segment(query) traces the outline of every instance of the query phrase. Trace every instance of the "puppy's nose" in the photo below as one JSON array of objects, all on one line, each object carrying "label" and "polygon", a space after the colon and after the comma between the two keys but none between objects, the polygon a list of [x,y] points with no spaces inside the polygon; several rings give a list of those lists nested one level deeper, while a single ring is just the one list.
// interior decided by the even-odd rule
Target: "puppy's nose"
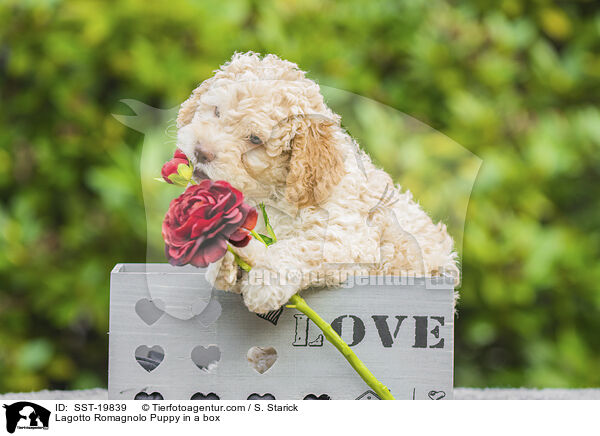
[{"label": "puppy's nose", "polygon": [[210,162],[215,159],[215,154],[205,149],[199,144],[197,144],[195,152],[195,156],[198,162],[204,164]]}]

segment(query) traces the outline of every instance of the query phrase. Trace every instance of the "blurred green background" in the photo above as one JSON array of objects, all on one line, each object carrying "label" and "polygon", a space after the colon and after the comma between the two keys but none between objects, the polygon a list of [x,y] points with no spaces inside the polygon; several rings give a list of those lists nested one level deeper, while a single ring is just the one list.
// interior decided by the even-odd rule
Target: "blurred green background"
[{"label": "blurred green background", "polygon": [[[425,1],[246,1],[212,2],[123,0],[119,2],[4,0],[0,10],[0,392],[106,386],[109,272],[116,262],[143,262],[146,258],[146,219],[140,179],[140,158],[145,136],[118,122],[111,113],[132,114],[120,99],[134,99],[159,108],[173,108],[236,51],[272,52],[297,63],[322,85],[355,93],[408,114],[455,141],[483,160],[470,200],[464,231],[457,225],[464,279],[456,329],[456,386],[600,387],[600,66],[600,12],[597,1],[499,1],[457,2]],[[365,147],[402,184],[426,196],[429,207],[450,218],[436,203],[453,194],[451,188],[441,193],[415,181],[432,178],[426,159],[415,159],[407,174],[403,147],[395,147],[379,128],[381,137],[366,141]],[[377,111],[358,111],[364,126],[378,123]]]}]

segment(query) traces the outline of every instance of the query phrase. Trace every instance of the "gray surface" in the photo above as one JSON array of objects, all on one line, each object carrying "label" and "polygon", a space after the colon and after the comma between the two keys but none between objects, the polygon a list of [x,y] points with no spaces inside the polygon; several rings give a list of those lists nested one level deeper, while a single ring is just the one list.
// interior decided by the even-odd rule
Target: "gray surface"
[{"label": "gray surface", "polygon": [[[310,394],[326,394],[335,399],[373,399],[368,387],[345,361],[340,353],[323,339],[320,331],[299,311],[288,308],[281,313],[276,326],[248,311],[238,294],[214,291],[204,278],[204,269],[183,269],[161,264],[132,265],[125,264],[116,266],[111,275],[109,363],[109,398],[114,399],[132,399],[139,393],[159,393],[166,399],[188,399],[197,393],[214,393],[222,399],[244,399],[254,394],[271,394],[280,399],[301,399]],[[322,317],[334,325],[337,318],[341,335],[370,370],[384,381],[396,399],[451,399],[453,382],[453,290],[450,284],[436,278],[398,279],[398,283],[377,283],[376,276],[348,287],[303,292],[306,302]],[[277,361],[262,375],[249,366],[246,355],[253,346],[274,347],[277,351]],[[146,350],[162,348],[166,353],[154,370],[147,371],[135,359],[135,350]],[[140,304],[156,304],[155,315],[146,323],[139,309]]]},{"label": "gray surface", "polygon": [[[576,400],[600,400],[600,388],[591,389],[490,389],[454,388],[454,399],[459,400]],[[107,400],[108,396],[107,390],[103,389],[92,389],[88,390],[68,391],[44,391],[25,393],[9,393],[0,395],[0,400],[13,400],[17,399],[28,400]]]},{"label": "gray surface", "polygon": [[528,389],[524,388],[514,389],[490,388],[485,389],[463,388],[455,388],[455,399],[460,400],[600,400],[600,388],[580,389]]}]

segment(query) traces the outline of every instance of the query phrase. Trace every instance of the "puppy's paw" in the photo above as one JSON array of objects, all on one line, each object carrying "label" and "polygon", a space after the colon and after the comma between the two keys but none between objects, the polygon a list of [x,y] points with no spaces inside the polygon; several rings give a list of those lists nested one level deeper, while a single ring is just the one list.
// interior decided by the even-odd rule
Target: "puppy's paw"
[{"label": "puppy's paw", "polygon": [[250,311],[262,314],[278,309],[287,302],[292,295],[297,291],[295,286],[289,284],[267,283],[262,280],[264,276],[264,270],[258,269],[253,269],[243,281],[241,284],[241,292],[243,296],[245,304]]},{"label": "puppy's paw", "polygon": [[245,247],[235,247],[236,253],[247,263],[252,266],[263,263],[266,257],[267,259],[268,249],[265,245],[254,238],[252,238],[249,244]]},{"label": "puppy's paw", "polygon": [[238,293],[240,293],[240,289],[238,281],[239,268],[235,261],[234,255],[228,251],[223,258],[219,261],[209,265],[206,272],[206,280],[210,283],[218,290],[228,291]]}]

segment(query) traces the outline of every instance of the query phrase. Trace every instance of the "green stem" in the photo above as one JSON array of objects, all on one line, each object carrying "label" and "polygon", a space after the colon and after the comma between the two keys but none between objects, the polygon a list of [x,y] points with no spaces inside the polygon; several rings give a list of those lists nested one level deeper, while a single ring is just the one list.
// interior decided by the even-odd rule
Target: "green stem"
[{"label": "green stem", "polygon": [[256,239],[262,243],[266,246],[268,246],[268,245],[258,233],[254,230],[250,230],[251,235]]},{"label": "green stem", "polygon": [[268,232],[270,237],[272,238],[273,242],[273,243],[277,242],[277,239],[274,231],[270,224],[267,224],[266,228]]},{"label": "green stem", "polygon": [[244,261],[233,249],[231,245],[227,244],[227,250],[233,254],[235,259],[235,261],[241,268],[247,272],[250,272],[251,268],[251,266]]},{"label": "green stem", "polygon": [[370,386],[379,397],[384,400],[394,400],[394,398],[386,386],[379,382],[364,364],[334,330],[329,323],[325,321],[313,310],[309,307],[303,298],[296,294],[289,299],[290,305],[285,306],[296,309],[303,313],[319,327],[328,341],[334,345],[342,354],[367,385]]},{"label": "green stem", "polygon": [[[379,397],[384,400],[394,400],[394,398],[386,386],[379,382],[364,364],[328,323],[321,318],[315,311],[310,308],[303,298],[296,294],[288,300],[291,304],[285,307],[295,308],[306,315],[320,328],[327,340],[335,346],[342,354],[367,385],[370,386]],[[244,262],[229,244],[227,250],[234,254],[236,263],[243,269],[248,272],[251,270],[251,266]],[[260,207],[263,213],[267,230],[274,243],[277,241],[275,234],[270,224],[263,203]],[[251,235],[268,247],[268,245],[265,241],[255,230],[250,230]]]}]

